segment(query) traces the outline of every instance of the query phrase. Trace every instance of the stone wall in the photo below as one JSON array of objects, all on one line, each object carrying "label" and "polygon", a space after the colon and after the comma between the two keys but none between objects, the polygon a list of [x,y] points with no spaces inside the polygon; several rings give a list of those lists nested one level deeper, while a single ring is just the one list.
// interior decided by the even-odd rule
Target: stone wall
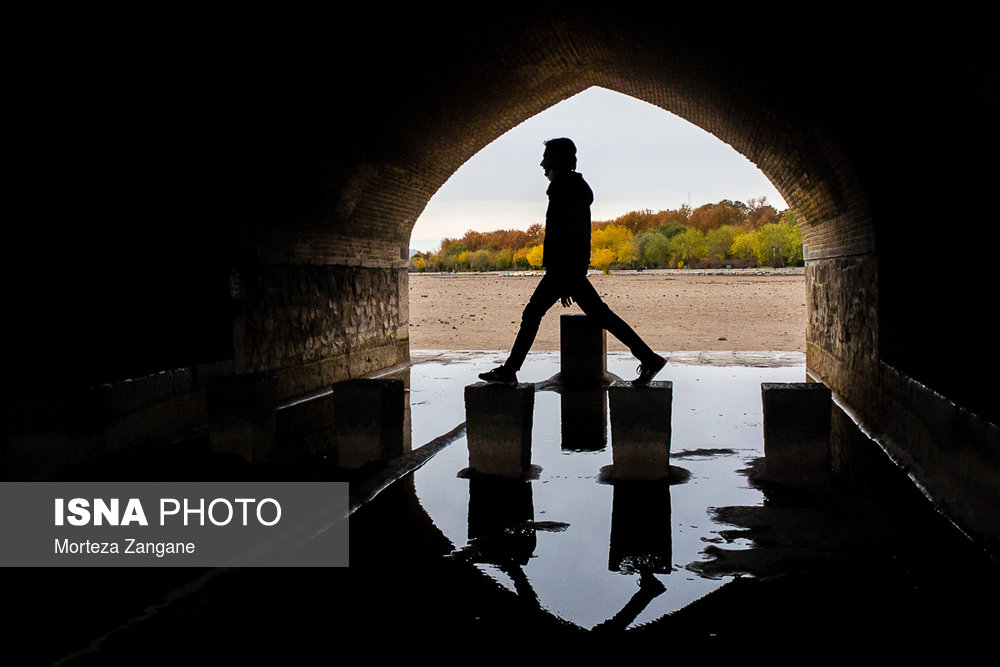
[{"label": "stone wall", "polygon": [[334,265],[264,265],[242,275],[234,332],[236,340],[236,368],[238,373],[273,373],[278,377],[278,400],[295,397],[327,386],[342,379],[364,376],[374,371],[408,360],[408,275],[406,269]]}]

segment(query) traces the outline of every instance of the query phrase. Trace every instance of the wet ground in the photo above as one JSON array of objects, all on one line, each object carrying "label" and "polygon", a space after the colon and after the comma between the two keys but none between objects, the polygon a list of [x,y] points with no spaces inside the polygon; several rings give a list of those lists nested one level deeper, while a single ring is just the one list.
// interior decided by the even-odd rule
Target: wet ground
[{"label": "wet ground", "polygon": [[[350,518],[351,564],[348,569],[140,570],[27,570],[7,576],[8,607],[20,612],[6,627],[14,664],[172,664],[185,660],[221,660],[228,664],[298,664],[349,659],[421,656],[451,661],[490,656],[536,657],[540,653],[569,657],[600,649],[654,648],[668,655],[722,656],[721,650],[765,657],[889,651],[897,657],[940,645],[959,657],[974,647],[991,648],[1000,605],[1000,574],[994,561],[959,534],[872,448],[857,452],[850,470],[822,485],[795,489],[766,482],[760,475],[763,446],[760,382],[805,382],[801,355],[694,355],[674,358],[656,379],[673,381],[671,476],[661,483],[608,483],[600,473],[611,461],[612,431],[600,403],[567,403],[556,390],[536,391],[531,442],[532,476],[512,482],[488,481],[469,474],[463,389],[499,359],[490,353],[414,354],[414,365],[391,376],[408,379],[412,452],[387,469],[369,469],[352,481],[355,510]],[[532,354],[519,379],[539,383],[559,371],[558,353]],[[635,362],[626,354],[612,354],[607,368],[625,379],[633,378]],[[338,474],[317,464],[309,473],[315,477]]]}]

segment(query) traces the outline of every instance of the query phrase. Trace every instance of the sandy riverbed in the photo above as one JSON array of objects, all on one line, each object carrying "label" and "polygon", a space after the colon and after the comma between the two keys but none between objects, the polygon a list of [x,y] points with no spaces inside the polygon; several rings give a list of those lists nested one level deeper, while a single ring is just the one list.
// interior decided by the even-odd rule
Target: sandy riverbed
[{"label": "sandy riverbed", "polygon": [[[805,278],[802,271],[702,273],[698,272],[625,271],[590,277],[600,296],[656,350],[662,352],[699,350],[760,351],[764,350],[805,352]],[[409,274],[409,335],[412,350],[508,350],[517,332],[520,314],[541,276],[488,274]],[[559,314],[583,312],[575,304],[566,310],[557,304],[545,316],[532,350],[557,350],[559,346]],[[608,336],[608,350],[626,350],[613,336]]]}]

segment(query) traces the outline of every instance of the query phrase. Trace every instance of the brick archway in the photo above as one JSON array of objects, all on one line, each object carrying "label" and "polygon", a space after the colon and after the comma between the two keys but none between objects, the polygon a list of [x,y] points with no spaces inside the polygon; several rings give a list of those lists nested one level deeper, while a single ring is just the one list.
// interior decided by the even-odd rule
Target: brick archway
[{"label": "brick archway", "polygon": [[948,219],[966,221],[982,247],[996,247],[997,226],[982,224],[982,197],[998,182],[996,48],[980,15],[918,13],[860,21],[848,12],[807,19],[728,10],[725,17],[671,7],[578,2],[464,9],[460,16],[419,6],[387,13],[376,7],[274,38],[280,29],[207,31],[179,46],[174,34],[155,36],[112,55],[89,50],[59,61],[44,86],[59,93],[46,110],[72,108],[33,154],[63,157],[38,183],[46,224],[21,226],[9,239],[38,270],[27,280],[15,269],[9,273],[20,328],[9,396],[67,390],[173,369],[221,365],[221,373],[275,373],[285,399],[407,358],[406,246],[413,223],[437,188],[465,161],[509,128],[593,84],[655,104],[711,132],[757,164],[797,213],[807,248],[808,368],[894,444],[914,473],[974,522],[979,532],[997,535],[996,498],[1000,468],[996,451],[997,394],[983,380],[998,369],[991,356],[964,364],[930,350],[967,348],[967,330],[990,331],[979,293],[967,285],[993,285],[988,262],[966,263],[961,276],[918,270],[928,241],[914,232],[914,212],[936,192],[961,193],[948,205]]}]

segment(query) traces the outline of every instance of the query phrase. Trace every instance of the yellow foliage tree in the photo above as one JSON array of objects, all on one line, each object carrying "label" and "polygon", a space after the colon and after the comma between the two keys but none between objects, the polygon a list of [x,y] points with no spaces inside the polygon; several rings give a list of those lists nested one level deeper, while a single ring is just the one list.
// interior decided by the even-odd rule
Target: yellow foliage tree
[{"label": "yellow foliage tree", "polygon": [[598,248],[591,251],[591,264],[596,268],[600,270],[606,275],[610,272],[609,268],[612,263],[616,261],[616,252],[610,248]]},{"label": "yellow foliage tree", "polygon": [[[610,225],[594,230],[591,235],[591,264],[606,273],[611,262],[616,262],[624,264],[635,261],[637,257],[636,253],[633,233],[626,227],[618,225]],[[613,258],[602,267],[596,260],[598,251],[609,251]],[[600,254],[601,263],[605,261],[608,255],[604,252]]]},{"label": "yellow foliage tree", "polygon": [[541,267],[543,262],[543,244],[539,244],[528,249],[526,257],[530,265],[535,268]]}]

